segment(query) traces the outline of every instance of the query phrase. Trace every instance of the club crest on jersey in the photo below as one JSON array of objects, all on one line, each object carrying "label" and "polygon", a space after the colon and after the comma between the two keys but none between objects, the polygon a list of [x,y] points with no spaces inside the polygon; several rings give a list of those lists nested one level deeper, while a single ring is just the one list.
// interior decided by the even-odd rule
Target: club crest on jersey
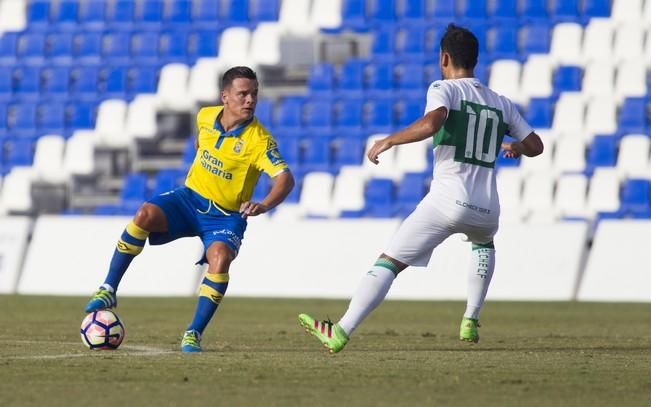
[{"label": "club crest on jersey", "polygon": [[233,148],[233,151],[238,154],[240,153],[243,145],[243,142],[240,138],[235,144]]}]

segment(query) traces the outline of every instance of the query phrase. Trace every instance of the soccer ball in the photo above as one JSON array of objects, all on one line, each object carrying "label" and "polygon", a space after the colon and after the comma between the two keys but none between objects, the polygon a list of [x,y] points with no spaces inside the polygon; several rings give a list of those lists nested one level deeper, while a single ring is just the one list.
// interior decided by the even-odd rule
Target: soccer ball
[{"label": "soccer ball", "polygon": [[114,350],[118,348],[124,339],[126,331],[124,325],[121,321],[116,313],[108,310],[99,310],[86,315],[82,322],[80,331],[82,341],[86,347],[92,350]]}]

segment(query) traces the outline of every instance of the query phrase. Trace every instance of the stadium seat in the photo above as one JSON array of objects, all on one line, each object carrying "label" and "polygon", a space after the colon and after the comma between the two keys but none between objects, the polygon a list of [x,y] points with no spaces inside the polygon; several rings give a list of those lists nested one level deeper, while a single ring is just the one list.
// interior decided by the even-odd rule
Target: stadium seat
[{"label": "stadium seat", "polygon": [[651,194],[651,184],[648,178],[642,179],[637,179],[633,178],[624,181],[622,185],[621,196],[621,204],[620,209],[625,212],[648,212],[651,208],[650,198]]},{"label": "stadium seat", "polygon": [[639,63],[639,58],[623,61],[618,67],[614,87],[615,97],[618,102],[622,101],[627,97],[642,97],[647,95],[647,70],[645,65]]},{"label": "stadium seat", "polygon": [[300,36],[313,35],[315,32],[315,28],[310,21],[310,16],[311,2],[307,2],[303,0],[282,0],[279,14],[278,23],[282,28],[283,32],[286,33]]},{"label": "stadium seat", "polygon": [[93,1],[80,2],[79,15],[79,22],[85,30],[100,30],[105,27],[108,19],[107,13],[108,1],[106,0],[97,0]]},{"label": "stadium seat", "polygon": [[422,117],[425,108],[424,101],[421,97],[417,99],[406,99],[399,103],[398,106],[397,125],[400,127],[405,127]]},{"label": "stadium seat", "polygon": [[174,30],[163,33],[161,37],[160,56],[163,63],[181,63],[190,65],[190,58],[188,54],[189,44],[189,33],[185,30]]},{"label": "stadium seat", "polygon": [[13,32],[7,32],[0,35],[0,64],[6,66],[10,66],[15,64],[17,60],[16,56],[18,51],[18,34]]},{"label": "stadium seat", "polygon": [[95,171],[94,148],[96,136],[93,131],[87,130],[78,130],[73,133],[71,137],[67,140],[62,164],[64,172],[69,176],[91,176]]},{"label": "stadium seat", "polygon": [[592,61],[612,60],[612,47],[614,35],[613,24],[610,19],[600,18],[592,18],[584,30],[584,37],[582,51],[582,59],[587,62]]},{"label": "stadium seat", "polygon": [[425,21],[426,17],[426,0],[412,0],[410,1],[403,2],[402,7],[396,7],[396,14],[400,22],[404,24],[419,24]]},{"label": "stadium seat", "polygon": [[527,25],[524,29],[522,45],[521,51],[527,54],[537,53],[540,54],[548,54],[550,50],[550,28],[549,24],[545,22],[541,23],[534,23]]},{"label": "stadium seat", "polygon": [[578,92],[563,92],[560,96],[555,106],[552,127],[555,132],[561,135],[582,136],[584,128],[585,116],[585,103],[584,96]]},{"label": "stadium seat", "polygon": [[363,141],[353,138],[348,138],[342,137],[335,140],[334,144],[335,148],[335,152],[333,162],[334,169],[338,171],[343,166],[361,166],[364,155],[364,145]]},{"label": "stadium seat", "polygon": [[281,28],[275,23],[268,22],[258,24],[251,36],[249,55],[251,64],[256,65],[279,65],[281,62],[281,51],[280,47],[281,41]]},{"label": "stadium seat", "polygon": [[274,22],[278,20],[279,14],[279,4],[280,0],[268,0],[264,1],[258,1],[252,2],[251,15],[251,21],[255,23],[264,22]]},{"label": "stadium seat", "polygon": [[595,17],[606,17],[610,16],[611,11],[610,6],[610,0],[585,0],[581,3],[583,4],[582,13],[585,19]]},{"label": "stadium seat", "polygon": [[104,44],[103,51],[103,57],[110,65],[119,65],[117,64],[127,65],[130,61],[130,54],[131,34],[127,32],[115,32],[104,36],[103,40]]},{"label": "stadium seat", "polygon": [[[395,170],[396,166],[396,149],[391,149],[383,152],[379,159],[379,164],[373,164],[370,160],[364,159],[362,165],[366,176],[378,178],[395,178],[396,182],[402,175]],[[364,154],[364,157],[366,157],[369,151],[373,146],[376,141],[387,136],[387,134],[375,134],[367,138]]]},{"label": "stadium seat", "polygon": [[164,13],[164,21],[168,26],[181,27],[185,28],[192,22],[192,12],[193,4],[192,0],[171,0],[168,4],[167,13]]},{"label": "stadium seat", "polygon": [[389,97],[393,95],[394,80],[393,65],[388,63],[376,63],[374,64],[369,64],[368,69],[368,75],[366,85],[366,90],[368,95],[374,98]]},{"label": "stadium seat", "polygon": [[82,67],[72,70],[71,77],[70,94],[77,100],[95,100],[98,90],[99,72],[97,68],[93,67]]},{"label": "stadium seat", "polygon": [[627,135],[622,138],[620,142],[616,166],[618,172],[621,176],[632,177],[649,177],[649,154],[651,147],[651,143],[648,137],[642,134],[636,135]]},{"label": "stadium seat", "polygon": [[367,31],[368,28],[366,18],[366,0],[342,0],[342,29],[348,29],[359,32]]},{"label": "stadium seat", "polygon": [[347,99],[340,102],[337,107],[335,118],[335,127],[338,132],[360,132],[362,125],[363,105],[361,99]]},{"label": "stadium seat", "polygon": [[588,142],[593,138],[595,134],[611,134],[615,133],[617,129],[616,114],[617,108],[616,101],[608,96],[596,96],[591,99],[587,107],[584,136]]},{"label": "stadium seat", "polygon": [[535,219],[548,219],[553,216],[553,196],[555,181],[555,176],[546,172],[540,172],[529,175],[523,185],[521,205],[523,215]]},{"label": "stadium seat", "polygon": [[361,98],[363,94],[365,61],[358,59],[349,59],[343,64],[342,64],[340,73],[336,82],[337,93],[343,97],[352,98]]},{"label": "stadium seat", "polygon": [[329,135],[333,122],[333,111],[332,104],[326,101],[317,101],[313,102],[309,102],[304,105],[304,126],[310,136],[311,137],[318,136]]},{"label": "stadium seat", "polygon": [[[429,86],[433,82],[442,79],[440,68],[438,64],[428,64],[424,66],[425,83]],[[486,71],[485,66],[478,64],[475,68],[475,77],[481,80],[479,76],[485,76]],[[485,79],[482,83],[488,83]]]},{"label": "stadium seat", "polygon": [[31,30],[44,30],[49,27],[50,21],[50,8],[51,2],[48,0],[32,0],[27,3],[27,23]]},{"label": "stadium seat", "polygon": [[570,174],[560,176],[556,185],[556,190],[554,198],[554,208],[558,216],[569,218],[580,218],[589,216],[586,206],[588,179],[584,174]]},{"label": "stadium seat", "polygon": [[[476,21],[483,23],[487,22],[487,17],[488,9],[486,0],[468,1],[461,2],[459,13],[459,18],[466,24]],[[455,9],[454,10],[455,2],[453,1],[444,1],[443,3],[446,10],[445,14],[449,15],[450,19],[454,19]]]},{"label": "stadium seat", "polygon": [[228,0],[223,4],[224,8],[222,11],[223,19],[223,23],[230,26],[248,26],[249,22],[249,0]]},{"label": "stadium seat", "polygon": [[268,98],[259,98],[256,106],[255,115],[259,122],[266,128],[270,128],[273,124],[273,110],[274,104],[272,100]]},{"label": "stadium seat", "polygon": [[275,125],[276,129],[291,130],[298,130],[301,126],[302,121],[303,99],[295,97],[285,97],[280,102],[278,108],[276,121]]},{"label": "stadium seat", "polygon": [[334,177],[330,173],[324,172],[310,172],[304,178],[299,201],[299,207],[302,214],[307,217],[329,217],[333,215],[333,208],[331,204],[332,198],[332,192],[334,184]]},{"label": "stadium seat", "polygon": [[525,22],[534,21],[544,21],[548,19],[547,0],[523,0],[522,4],[522,8],[521,17]]},{"label": "stadium seat", "polygon": [[398,95],[402,98],[422,98],[427,89],[427,85],[425,82],[424,70],[422,64],[412,63],[407,63],[398,66],[396,70],[397,74],[396,84]]},{"label": "stadium seat", "polygon": [[45,52],[46,36],[41,33],[27,33],[22,35],[21,36],[18,45],[17,55],[20,63],[27,65],[42,65],[44,60]]},{"label": "stadium seat", "polygon": [[523,173],[516,168],[504,168],[499,171],[496,176],[496,181],[497,189],[500,200],[501,214],[500,216],[502,220],[513,220],[520,221],[523,215],[521,202],[522,198],[523,181],[522,179]]},{"label": "stadium seat", "polygon": [[551,12],[551,19],[554,23],[571,22],[575,22],[579,21],[579,13],[578,0],[557,0],[550,2],[552,3]]},{"label": "stadium seat", "polygon": [[103,74],[103,80],[100,85],[102,86],[101,93],[102,97],[106,99],[111,98],[126,98],[128,82],[128,71],[126,67],[114,66],[105,70]]},{"label": "stadium seat", "polygon": [[128,98],[131,98],[137,94],[142,93],[155,93],[157,89],[158,78],[157,77],[157,69],[153,67],[139,66],[130,70],[127,91]]},{"label": "stadium seat", "polygon": [[394,25],[384,25],[373,31],[373,37],[371,49],[371,53],[372,57],[375,62],[393,62],[395,57],[394,55],[395,51],[396,36],[397,34]]},{"label": "stadium seat", "polygon": [[22,68],[18,68],[15,72],[16,83],[15,92],[15,97],[23,101],[35,101],[40,97],[41,75],[40,67],[23,66]]},{"label": "stadium seat", "polygon": [[555,97],[559,96],[561,92],[577,92],[581,90],[582,76],[583,71],[581,67],[577,66],[559,66],[553,76],[553,87],[554,89],[553,94]]},{"label": "stadium seat", "polygon": [[373,99],[368,104],[369,107],[366,119],[365,126],[368,133],[390,133],[393,128],[393,106],[392,99]]},{"label": "stadium seat", "polygon": [[614,168],[604,167],[596,168],[591,178],[586,203],[586,210],[593,216],[600,212],[616,212],[620,207],[620,200],[619,196],[620,190],[620,180],[619,175]]},{"label": "stadium seat", "polygon": [[92,32],[87,32],[82,34],[80,33],[76,35],[76,40],[78,43],[75,54],[75,62],[78,62],[83,65],[98,66],[102,60],[102,36],[100,33]]},{"label": "stadium seat", "polygon": [[136,3],[136,8],[134,16],[134,22],[139,28],[160,29],[162,24],[163,10],[164,4],[163,0],[142,0]]},{"label": "stadium seat", "polygon": [[[430,57],[430,55],[425,55],[425,27],[421,25],[409,25],[402,30],[400,35],[396,44],[396,60],[400,62],[415,63],[421,63],[425,61],[426,57]],[[435,58],[439,58],[437,54]]]},{"label": "stadium seat", "polygon": [[490,19],[496,22],[507,23],[513,23],[517,20],[518,16],[518,0],[496,0],[492,2],[492,8],[489,12]]},{"label": "stadium seat", "polygon": [[36,129],[36,105],[32,103],[28,102],[14,105],[11,113],[9,113],[9,117],[13,117],[13,122],[9,122],[8,130],[15,136],[24,136],[22,137],[32,136]]},{"label": "stadium seat", "polygon": [[[58,30],[72,30],[77,28],[80,1],[76,0],[60,0],[53,4],[55,4],[53,12],[51,14],[51,24],[56,26]],[[97,4],[101,6],[101,3]]]},{"label": "stadium seat", "polygon": [[[161,169],[156,175],[154,179],[154,184],[151,196],[153,197],[172,190],[175,189],[183,184],[186,173],[182,170],[178,169]],[[264,178],[268,180],[268,177],[264,177]]]},{"label": "stadium seat", "polygon": [[583,172],[586,166],[586,150],[585,141],[580,138],[574,137],[564,137],[557,140],[554,157],[554,171],[559,174],[571,172]]},{"label": "stadium seat", "polygon": [[144,31],[135,33],[132,37],[132,47],[131,51],[133,60],[140,65],[148,65],[150,66],[159,64],[159,46],[160,36],[158,31]]},{"label": "stadium seat", "polygon": [[219,61],[223,66],[247,64],[250,58],[249,49],[251,42],[251,33],[247,28],[241,27],[230,27],[223,31],[220,38],[219,47]]},{"label": "stadium seat", "polygon": [[614,0],[612,3],[612,7],[610,16],[613,21],[619,24],[623,24],[639,22],[642,15],[644,0],[628,0],[622,1]]},{"label": "stadium seat", "polygon": [[643,56],[644,50],[645,27],[634,24],[629,24],[618,27],[615,36],[615,40],[613,48],[613,55],[610,56],[612,60],[620,62],[629,59],[637,59]]},{"label": "stadium seat", "polygon": [[[31,138],[17,138],[6,142],[6,163],[9,167],[26,166],[30,166],[33,164],[34,148],[34,140]],[[7,179],[5,177],[5,188]]]},{"label": "stadium seat", "polygon": [[91,101],[87,102],[82,101],[68,104],[67,108],[66,125],[66,132],[68,133],[77,129],[90,129],[95,127],[95,123],[96,103]]},{"label": "stadium seat", "polygon": [[214,57],[218,55],[218,48],[220,31],[213,29],[204,29],[200,30],[194,31],[190,38],[190,41],[193,45],[189,51],[189,55],[191,55],[195,58],[208,57]]},{"label": "stadium seat", "polygon": [[396,21],[396,0],[371,0],[369,10],[369,19],[376,23],[390,23]]},{"label": "stadium seat", "polygon": [[530,97],[548,97],[552,95],[553,91],[552,79],[553,63],[548,55],[531,55],[523,65],[522,70],[522,75],[520,87],[520,96],[519,100],[523,103],[527,103]]},{"label": "stadium seat", "polygon": [[431,140],[423,141],[396,146],[395,159],[395,171],[401,174],[408,173],[423,173],[427,171],[428,167],[428,159],[427,150],[432,148]]},{"label": "stadium seat", "polygon": [[136,140],[141,139],[154,139],[157,133],[157,113],[158,101],[156,95],[146,94],[136,95],[133,101],[129,103],[126,118],[125,128],[124,131],[129,134],[129,138]]},{"label": "stadium seat", "polygon": [[130,135],[124,131],[127,109],[127,105],[124,100],[114,99],[110,99],[101,103],[98,109],[95,129],[98,137],[97,139],[99,144],[111,147],[120,148],[125,148],[129,147],[131,140],[129,137]]},{"label": "stadium seat", "polygon": [[191,68],[188,86],[188,94],[190,99],[197,103],[207,105],[215,102],[219,97],[219,78],[220,66],[211,60],[199,59],[195,65]]},{"label": "stadium seat", "polygon": [[339,215],[342,218],[355,218],[363,216],[365,202],[364,198],[365,186],[365,174],[362,168],[358,166],[342,166],[336,178],[332,198],[332,205],[334,213]]},{"label": "stadium seat", "polygon": [[537,132],[543,141],[544,145],[544,149],[542,153],[534,158],[526,157],[522,157],[518,160],[509,159],[512,161],[520,161],[519,167],[522,174],[526,175],[543,172],[552,172],[554,165],[554,153],[556,141],[553,137],[550,137],[542,132],[537,130]]},{"label": "stadium seat", "polygon": [[135,212],[148,197],[147,182],[147,175],[136,173],[131,173],[125,177],[124,182],[120,196],[120,207],[126,212]]},{"label": "stadium seat", "polygon": [[187,97],[189,77],[190,72],[187,65],[178,63],[166,64],[161,70],[158,85],[157,93],[159,100],[161,109],[167,109],[178,112],[187,112],[194,108],[194,102]]},{"label": "stadium seat", "polygon": [[334,173],[334,169],[332,168],[332,164],[330,140],[323,138],[311,137],[303,140],[303,152],[302,156],[301,169],[310,172],[314,171],[319,172],[327,172]]},{"label": "stadium seat", "polygon": [[622,136],[631,133],[644,133],[646,129],[647,102],[645,98],[625,98],[619,110],[617,130],[618,135]]},{"label": "stadium seat", "polygon": [[65,110],[63,104],[44,103],[39,106],[37,113],[37,128],[39,135],[46,134],[54,134],[63,135],[65,124]]},{"label": "stadium seat", "polygon": [[514,60],[500,60],[492,64],[488,86],[496,92],[506,96],[517,103],[520,99],[520,82],[521,66],[519,62]]},{"label": "stadium seat", "polygon": [[214,29],[217,21],[218,25],[221,19],[220,14],[220,0],[194,0],[195,12],[193,16],[193,27],[203,29]]},{"label": "stadium seat", "polygon": [[533,98],[529,100],[526,112],[526,120],[533,128],[550,128],[552,124],[553,104],[553,99],[549,98]]},{"label": "stadium seat", "polygon": [[310,94],[318,98],[328,98],[332,97],[332,92],[334,84],[334,68],[332,64],[328,63],[319,63],[311,66],[307,83]]},{"label": "stadium seat", "polygon": [[399,216],[404,217],[408,216],[415,208],[425,195],[428,189],[426,183],[427,176],[423,173],[406,173],[398,186],[396,196],[396,204]]},{"label": "stadium seat", "polygon": [[368,181],[365,188],[365,215],[371,217],[385,218],[394,216],[396,214],[395,199],[395,187],[392,179],[374,178]]},{"label": "stadium seat", "polygon": [[615,167],[617,156],[617,137],[609,135],[596,135],[594,138],[589,149],[587,161],[588,170],[592,171],[596,167]]},{"label": "stadium seat", "polygon": [[434,56],[438,56],[440,52],[440,42],[446,28],[441,26],[432,26],[427,28],[426,35],[426,54]]},{"label": "stadium seat", "polygon": [[74,52],[73,47],[73,35],[70,33],[59,33],[51,34],[48,40],[50,45],[48,46],[47,57],[51,64],[55,65],[68,67],[72,65]]},{"label": "stadium seat", "polygon": [[[553,29],[550,49],[550,53],[552,57],[557,63],[571,65],[577,65],[582,62],[581,53],[583,34],[583,28],[579,23],[565,22],[555,25]],[[565,4],[565,1],[557,1],[556,4]]]},{"label": "stadium seat", "polygon": [[0,66],[0,101],[9,101],[13,99],[13,72],[12,68]]},{"label": "stadium seat", "polygon": [[65,140],[62,136],[56,135],[46,135],[39,138],[36,144],[33,163],[34,173],[35,178],[39,180],[51,183],[63,183],[66,179],[66,174],[63,168],[63,158],[65,146]]},{"label": "stadium seat", "polygon": [[341,31],[341,25],[342,21],[341,12],[341,1],[321,0],[313,0],[312,5],[310,19],[310,23],[325,33],[336,33]]},{"label": "stadium seat", "polygon": [[[289,166],[291,168],[298,168],[300,160],[301,140],[290,133],[289,135],[285,132],[280,132],[275,136],[279,146],[279,150],[283,158]],[[300,178],[301,172],[294,171],[295,178]]]},{"label": "stadium seat", "polygon": [[251,200],[258,202],[261,202],[267,195],[271,188],[271,182],[270,178],[266,174],[262,173],[259,178],[255,186],[253,194]]},{"label": "stadium seat", "polygon": [[33,169],[29,166],[16,166],[5,176],[0,194],[0,212],[5,213],[28,214],[32,209],[31,188],[33,173]]},{"label": "stadium seat", "polygon": [[518,28],[515,26],[506,25],[504,26],[495,26],[489,33],[489,38],[487,46],[488,58],[492,61],[503,59],[510,59],[519,60],[520,58],[518,40]]}]

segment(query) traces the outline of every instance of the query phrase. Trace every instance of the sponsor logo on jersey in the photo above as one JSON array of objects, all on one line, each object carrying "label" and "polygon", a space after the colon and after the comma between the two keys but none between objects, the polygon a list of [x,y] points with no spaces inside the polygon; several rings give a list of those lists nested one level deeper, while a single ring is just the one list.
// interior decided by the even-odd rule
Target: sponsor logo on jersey
[{"label": "sponsor logo on jersey", "polygon": [[201,164],[204,169],[212,174],[227,180],[232,180],[233,176],[232,172],[223,171],[224,163],[216,157],[211,155],[207,150],[203,150],[200,159]]},{"label": "sponsor logo on jersey", "polygon": [[277,148],[273,148],[275,149],[268,150],[266,154],[272,165],[276,166],[280,164],[284,163],[284,161],[281,156]]}]

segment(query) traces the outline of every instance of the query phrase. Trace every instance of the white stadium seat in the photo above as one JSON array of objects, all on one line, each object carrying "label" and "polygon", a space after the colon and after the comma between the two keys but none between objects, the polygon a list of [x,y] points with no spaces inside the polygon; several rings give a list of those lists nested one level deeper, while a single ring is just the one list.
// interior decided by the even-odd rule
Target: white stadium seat
[{"label": "white stadium seat", "polygon": [[31,195],[31,186],[34,175],[33,167],[21,166],[14,166],[11,170],[4,178],[3,187],[0,193],[0,213],[8,214],[13,213],[25,213],[31,211],[33,207]]},{"label": "white stadium seat", "polygon": [[321,29],[335,29],[340,27],[342,23],[342,0],[313,0],[313,3],[311,11],[311,21],[314,26]]},{"label": "white stadium seat", "polygon": [[567,174],[560,177],[557,182],[554,203],[554,207],[558,215],[562,217],[584,217],[588,214],[586,206],[586,193],[588,184],[588,180],[586,176],[582,174]]},{"label": "white stadium seat", "polygon": [[423,141],[419,142],[400,145],[395,147],[396,165],[396,169],[402,174],[410,172],[424,172],[428,167],[428,151],[432,146],[431,138]]},{"label": "white stadium seat", "polygon": [[615,84],[615,92],[617,101],[621,103],[625,97],[642,97],[647,95],[647,70],[645,65],[640,63],[638,58],[635,59],[623,61],[618,67]]},{"label": "white stadium seat", "polygon": [[300,36],[308,36],[314,34],[316,31],[316,26],[312,24],[310,10],[312,2],[303,0],[283,0],[281,6],[279,16],[279,21],[284,33]]},{"label": "white stadium seat", "polygon": [[612,5],[611,17],[616,23],[623,24],[640,21],[642,18],[643,4],[643,0],[613,0]]},{"label": "white stadium seat", "polygon": [[499,60],[494,62],[491,66],[489,82],[489,87],[499,94],[507,96],[515,102],[520,102],[520,84],[521,66],[519,62],[514,60]]},{"label": "white stadium seat", "polygon": [[6,31],[22,31],[26,26],[26,0],[12,0],[10,1],[0,1],[0,35]]},{"label": "white stadium seat", "polygon": [[593,216],[600,212],[613,212],[620,208],[619,190],[620,192],[620,176],[614,167],[602,167],[595,170],[590,180],[590,184],[587,198],[586,207],[587,211]]},{"label": "white stadium seat", "polygon": [[586,159],[585,160],[586,150],[585,142],[583,139],[574,137],[566,137],[558,140],[554,154],[554,169],[555,173],[560,174],[567,172],[580,172],[585,169]]},{"label": "white stadium seat", "polygon": [[584,32],[583,51],[582,53],[584,61],[611,59],[612,57],[612,52],[614,32],[613,23],[609,18],[591,18]]},{"label": "white stadium seat", "polygon": [[543,153],[535,157],[527,157],[525,156],[521,157],[520,170],[525,174],[551,170],[553,167],[553,155],[555,144],[554,139],[548,139],[543,141],[544,147]]},{"label": "white stadium seat", "polygon": [[522,220],[523,213],[522,208],[522,179],[523,173],[517,168],[503,168],[498,171],[496,178],[497,191],[499,196],[501,209],[500,216],[500,220],[509,220],[518,221]]},{"label": "white stadium seat", "polygon": [[94,131],[88,130],[76,130],[73,134],[67,141],[63,161],[63,169],[68,176],[88,176],[95,173],[94,148],[97,137]]},{"label": "white stadium seat", "polygon": [[610,95],[614,94],[615,64],[609,60],[594,60],[589,63],[586,66],[585,72],[582,83],[582,93],[587,96],[602,95]]},{"label": "white stadium seat", "polygon": [[530,97],[550,97],[553,91],[552,78],[554,63],[548,55],[531,55],[524,64],[522,71],[522,76],[520,88],[520,101],[527,104]]},{"label": "white stadium seat", "polygon": [[218,58],[220,66],[227,67],[241,65],[249,65],[251,61],[250,56],[251,33],[247,28],[241,27],[229,27],[221,34],[219,45],[219,54]]},{"label": "white stadium seat", "polygon": [[335,180],[332,204],[335,211],[335,215],[343,211],[357,211],[362,210],[365,206],[364,192],[365,182],[367,178],[365,172],[361,166],[343,166],[340,170]]},{"label": "white stadium seat", "polygon": [[[393,148],[381,153],[378,159],[379,163],[377,165],[365,158],[362,165],[367,175],[374,178],[391,178],[398,181],[403,175],[397,170],[396,159],[396,149]],[[376,141],[387,136],[386,134],[377,134],[371,136],[367,139],[364,157],[365,157]]]},{"label": "white stadium seat", "polygon": [[273,22],[259,23],[251,36],[250,57],[251,61],[257,65],[278,65],[281,61],[280,47],[281,29],[280,24]]},{"label": "white stadium seat", "polygon": [[612,97],[600,95],[591,99],[587,107],[585,126],[585,130],[584,134],[587,141],[591,141],[595,134],[611,134],[615,132],[617,128],[617,106],[616,102]]},{"label": "white stadium seat", "polygon": [[332,193],[334,182],[334,177],[330,173],[324,172],[311,172],[306,175],[304,179],[299,201],[299,205],[301,212],[304,216],[329,217],[333,215],[332,198]]},{"label": "white stadium seat", "polygon": [[66,143],[64,137],[57,135],[46,135],[39,138],[36,144],[33,166],[35,179],[52,183],[63,183],[66,179],[66,174],[63,167],[63,163],[64,151]]},{"label": "white stadium seat", "polygon": [[649,153],[651,146],[650,139],[645,135],[642,134],[638,135],[627,135],[623,137],[620,143],[616,166],[620,176],[633,177],[649,177]]},{"label": "white stadium seat", "polygon": [[221,66],[218,58],[200,58],[190,71],[188,90],[189,97],[193,102],[201,104],[214,103],[220,99],[220,80]]},{"label": "white stadium seat", "polygon": [[522,206],[524,210],[528,212],[528,217],[545,218],[549,216],[553,216],[553,204],[554,182],[555,179],[553,175],[547,172],[539,172],[523,178],[523,185]]},{"label": "white stadium seat", "polygon": [[96,131],[98,138],[98,145],[120,148],[125,148],[130,146],[132,140],[129,135],[125,130],[125,124],[127,108],[127,104],[124,100],[114,99],[109,99],[101,103],[98,109],[95,132]]},{"label": "white stadium seat", "polygon": [[157,92],[160,107],[163,109],[181,112],[186,112],[192,110],[195,106],[193,101],[188,96],[189,69],[186,65],[178,63],[175,63],[166,65],[161,69]]},{"label": "white stadium seat", "polygon": [[581,54],[583,38],[583,28],[580,24],[574,23],[559,23],[553,29],[550,53],[555,62],[564,65],[580,65],[582,61],[582,56]]},{"label": "white stadium seat", "polygon": [[130,134],[130,137],[136,139],[152,139],[156,135],[157,129],[157,122],[156,120],[158,104],[158,98],[154,95],[144,94],[140,94],[129,104],[127,114],[125,131]]},{"label": "white stadium seat", "polygon": [[644,52],[644,41],[645,31],[643,26],[635,24],[626,24],[619,27],[616,32],[614,46],[613,50],[615,54],[611,56],[611,60],[616,61],[620,64],[623,60],[630,59],[638,59],[642,57]]},{"label": "white stadium seat", "polygon": [[573,137],[583,137],[585,114],[585,99],[581,92],[562,92],[555,106],[552,127],[555,133],[562,137],[570,136]]}]

